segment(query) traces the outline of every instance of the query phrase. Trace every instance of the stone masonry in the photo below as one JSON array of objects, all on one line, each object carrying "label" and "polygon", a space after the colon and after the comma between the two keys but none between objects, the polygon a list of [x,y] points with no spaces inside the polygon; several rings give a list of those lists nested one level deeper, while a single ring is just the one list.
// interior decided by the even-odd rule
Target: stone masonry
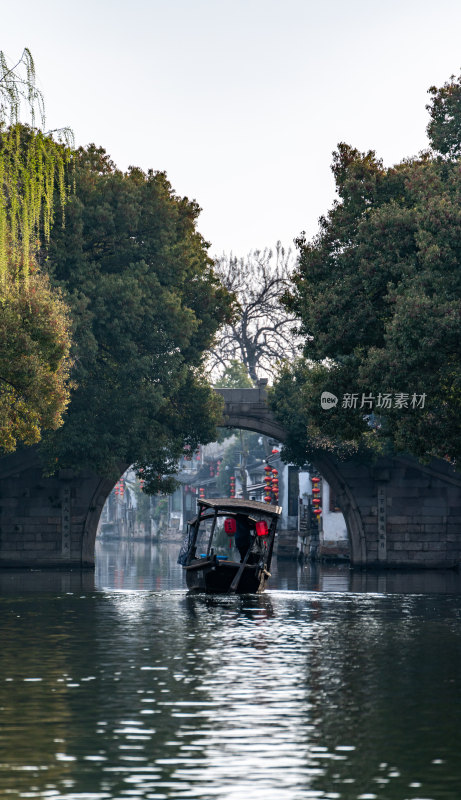
[{"label": "stone masonry", "polygon": [[44,477],[36,448],[29,448],[0,460],[0,567],[94,567],[94,544],[99,517],[105,501],[115,482],[89,474],[77,474],[70,470],[62,470],[52,477]]}]

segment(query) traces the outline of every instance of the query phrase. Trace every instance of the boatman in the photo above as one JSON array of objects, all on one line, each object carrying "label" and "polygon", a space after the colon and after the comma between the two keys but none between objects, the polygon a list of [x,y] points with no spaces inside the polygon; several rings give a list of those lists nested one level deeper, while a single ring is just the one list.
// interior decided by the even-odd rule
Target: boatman
[{"label": "boatman", "polygon": [[236,523],[235,544],[240,554],[241,561],[243,561],[248,550],[251,546],[252,542],[251,529],[251,523],[247,516],[240,514],[236,514]]}]

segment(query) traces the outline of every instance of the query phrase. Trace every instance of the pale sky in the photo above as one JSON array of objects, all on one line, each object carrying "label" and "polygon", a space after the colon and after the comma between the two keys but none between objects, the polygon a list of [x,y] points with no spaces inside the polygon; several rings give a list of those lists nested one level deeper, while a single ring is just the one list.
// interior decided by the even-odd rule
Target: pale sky
[{"label": "pale sky", "polygon": [[197,227],[210,244],[210,255],[233,251],[236,255],[274,245],[279,238],[287,248],[302,230],[314,236],[319,216],[327,211],[335,196],[330,167],[332,150],[342,140],[362,150],[374,148],[387,165],[417,153],[426,146],[428,87],[439,86],[461,67],[461,0],[285,0],[79,0],[77,4],[61,0],[22,0],[21,4],[1,3],[0,47],[13,62],[27,45],[35,60],[39,85],[45,96],[48,128],[71,126],[78,144],[94,143],[103,146],[122,170],[131,164],[166,171],[176,193],[196,199],[203,210]]}]

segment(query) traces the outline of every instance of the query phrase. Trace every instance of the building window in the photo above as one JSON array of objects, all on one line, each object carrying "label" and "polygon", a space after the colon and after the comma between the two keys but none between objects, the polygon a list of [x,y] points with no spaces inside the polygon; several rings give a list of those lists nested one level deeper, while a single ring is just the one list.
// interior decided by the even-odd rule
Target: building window
[{"label": "building window", "polygon": [[336,491],[335,493],[330,485],[329,488],[329,511],[332,512],[341,512],[341,508],[339,506],[337,502],[337,496]]}]

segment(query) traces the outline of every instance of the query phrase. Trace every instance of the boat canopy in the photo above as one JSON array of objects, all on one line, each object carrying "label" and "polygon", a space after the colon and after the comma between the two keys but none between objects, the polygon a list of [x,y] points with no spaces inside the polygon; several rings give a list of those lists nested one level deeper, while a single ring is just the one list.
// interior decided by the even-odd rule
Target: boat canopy
[{"label": "boat canopy", "polygon": [[261,502],[237,498],[218,498],[208,499],[202,498],[198,500],[199,506],[224,512],[244,514],[260,514],[272,517],[280,517],[283,509],[279,506],[273,505]]}]

